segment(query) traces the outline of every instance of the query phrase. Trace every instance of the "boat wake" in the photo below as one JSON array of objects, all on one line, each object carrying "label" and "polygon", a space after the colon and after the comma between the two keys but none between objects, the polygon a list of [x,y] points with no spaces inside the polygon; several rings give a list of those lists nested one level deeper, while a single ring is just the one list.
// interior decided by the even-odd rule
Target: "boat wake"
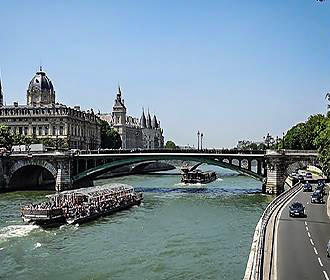
[{"label": "boat wake", "polygon": [[23,237],[27,235],[31,232],[39,228],[38,226],[34,225],[11,225],[0,229],[0,242],[4,242],[8,240],[9,239],[17,237]]},{"label": "boat wake", "polygon": [[35,249],[39,247],[41,247],[41,243],[37,242],[34,246],[34,250]]},{"label": "boat wake", "polygon": [[[199,187],[204,185],[200,183],[190,183],[192,184],[188,183],[178,183],[174,185],[176,186],[180,186],[184,187],[191,186],[196,186]],[[205,183],[204,186],[206,187]]]}]

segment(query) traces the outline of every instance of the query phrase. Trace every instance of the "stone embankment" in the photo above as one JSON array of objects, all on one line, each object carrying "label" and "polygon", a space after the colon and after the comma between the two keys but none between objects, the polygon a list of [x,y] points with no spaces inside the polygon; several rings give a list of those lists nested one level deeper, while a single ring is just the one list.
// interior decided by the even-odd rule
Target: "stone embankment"
[{"label": "stone embankment", "polygon": [[251,249],[245,273],[243,280],[249,280],[270,279],[271,270],[273,259],[273,250],[275,231],[275,225],[278,214],[283,207],[302,187],[301,183],[297,183],[291,188],[290,188],[275,198],[267,207],[261,217],[256,227],[251,247]]}]

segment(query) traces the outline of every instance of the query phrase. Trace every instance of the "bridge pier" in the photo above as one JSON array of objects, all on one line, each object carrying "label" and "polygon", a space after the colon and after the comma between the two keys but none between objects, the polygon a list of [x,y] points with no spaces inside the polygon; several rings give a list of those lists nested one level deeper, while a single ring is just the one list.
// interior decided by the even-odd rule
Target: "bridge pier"
[{"label": "bridge pier", "polygon": [[272,162],[271,164],[267,164],[267,173],[266,186],[265,190],[267,194],[279,194],[284,191],[284,185],[286,176],[285,175],[285,169],[286,171],[285,165],[281,162]]},{"label": "bridge pier", "polygon": [[68,161],[62,161],[58,162],[57,172],[56,181],[55,187],[56,191],[62,191],[73,188],[72,187],[71,174],[71,162],[70,160]]}]

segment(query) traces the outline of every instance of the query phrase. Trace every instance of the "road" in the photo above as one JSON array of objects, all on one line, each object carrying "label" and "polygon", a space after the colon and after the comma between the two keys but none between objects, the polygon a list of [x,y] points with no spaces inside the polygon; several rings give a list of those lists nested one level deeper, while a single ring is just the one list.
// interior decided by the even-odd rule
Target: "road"
[{"label": "road", "polygon": [[[328,196],[324,196],[325,204],[310,204],[311,192],[304,192],[300,191],[283,209],[280,215],[277,231],[277,240],[275,250],[276,264],[276,278],[282,280],[290,279],[291,280],[297,279],[301,280],[306,279],[310,280],[319,279],[324,279],[329,280],[330,274],[330,258],[327,258],[326,251],[326,247],[330,237],[330,221],[327,215],[327,200]],[[298,201],[304,204],[307,218],[293,218],[289,217],[289,206],[293,201]],[[315,184],[312,189],[315,189]]]}]

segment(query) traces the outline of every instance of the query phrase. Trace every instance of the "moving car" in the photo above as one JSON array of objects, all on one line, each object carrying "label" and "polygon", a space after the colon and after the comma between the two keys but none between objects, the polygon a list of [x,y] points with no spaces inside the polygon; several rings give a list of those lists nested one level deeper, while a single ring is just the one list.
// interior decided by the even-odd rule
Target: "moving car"
[{"label": "moving car", "polygon": [[306,217],[305,210],[305,208],[302,203],[298,202],[293,202],[289,207],[289,216],[298,217]]},{"label": "moving car", "polygon": [[312,192],[313,190],[312,185],[309,183],[305,183],[303,186],[303,192]]},{"label": "moving car", "polygon": [[318,190],[314,191],[311,197],[311,203],[323,203],[323,194],[319,191],[321,190]]},{"label": "moving car", "polygon": [[310,179],[312,179],[312,173],[308,172],[305,174],[305,178]]},{"label": "moving car", "polygon": [[319,186],[321,185],[317,186],[316,190],[318,190],[323,194],[321,195],[326,195],[325,188],[323,185]]},{"label": "moving car", "polygon": [[323,179],[319,179],[318,182],[318,186],[326,187],[325,186],[325,180]]},{"label": "moving car", "polygon": [[298,180],[303,181],[304,180],[304,176],[302,175],[298,175]]}]

